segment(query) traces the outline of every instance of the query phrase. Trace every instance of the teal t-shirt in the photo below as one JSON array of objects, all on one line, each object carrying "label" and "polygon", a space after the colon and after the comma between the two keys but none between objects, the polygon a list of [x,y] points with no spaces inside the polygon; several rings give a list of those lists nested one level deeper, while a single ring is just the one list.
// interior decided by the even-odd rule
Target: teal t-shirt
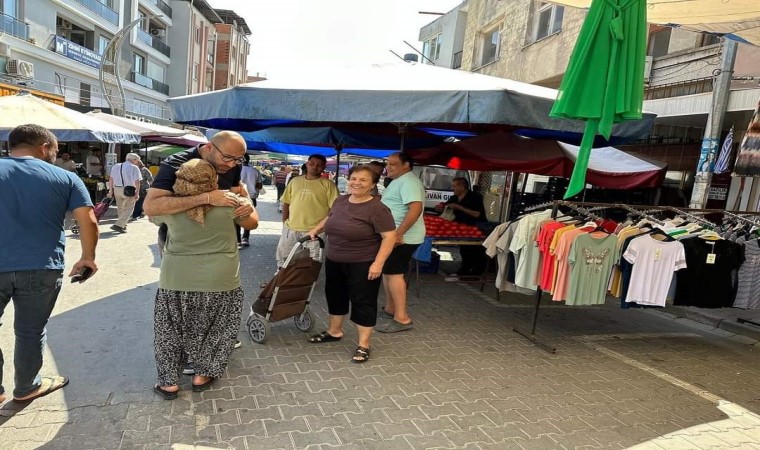
[{"label": "teal t-shirt", "polygon": [[235,234],[234,221],[234,207],[212,207],[206,213],[203,225],[190,219],[186,212],[177,213],[172,215],[154,217],[154,224],[166,223],[168,227],[168,236],[161,263],[159,287],[168,290],[188,292],[218,292],[229,291],[240,287],[239,266],[239,256]]},{"label": "teal t-shirt", "polygon": [[[390,209],[397,227],[402,223],[408,211],[408,204],[412,202],[422,202],[424,206],[425,190],[420,180],[414,173],[410,171],[392,181],[384,191],[382,197],[381,201]],[[403,239],[405,244],[420,244],[424,241],[425,233],[425,228],[422,213],[417,220],[404,235]]]}]

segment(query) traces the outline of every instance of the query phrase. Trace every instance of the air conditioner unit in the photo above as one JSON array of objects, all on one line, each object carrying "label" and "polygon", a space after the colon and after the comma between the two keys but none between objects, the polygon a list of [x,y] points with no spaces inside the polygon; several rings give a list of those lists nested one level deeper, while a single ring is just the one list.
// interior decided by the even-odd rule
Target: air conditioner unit
[{"label": "air conditioner unit", "polygon": [[34,67],[32,63],[26,61],[15,59],[9,59],[6,65],[6,72],[10,75],[19,78],[34,78]]},{"label": "air conditioner unit", "polygon": [[644,68],[644,80],[645,82],[649,82],[651,78],[653,60],[653,56],[646,56]]},{"label": "air conditioner unit", "polygon": [[150,32],[150,34],[157,37],[164,38],[166,35],[166,30],[162,29],[152,29]]},{"label": "air conditioner unit", "polygon": [[5,43],[0,43],[0,57],[6,57],[10,58],[11,54],[11,46]]}]

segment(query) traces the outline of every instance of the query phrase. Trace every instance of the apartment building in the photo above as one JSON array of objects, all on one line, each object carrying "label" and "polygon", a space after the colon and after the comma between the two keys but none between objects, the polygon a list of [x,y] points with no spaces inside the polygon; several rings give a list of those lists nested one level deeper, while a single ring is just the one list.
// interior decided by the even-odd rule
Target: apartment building
[{"label": "apartment building", "polygon": [[[559,87],[587,11],[536,0],[467,0],[453,10],[422,28],[419,32],[424,51],[436,64],[454,68],[461,62],[460,69],[555,88]],[[708,112],[711,107],[714,69],[718,68],[722,50],[720,37],[673,28],[650,25],[645,80],[645,110],[659,114],[649,140],[623,149],[667,162],[676,183],[687,187],[696,168]],[[734,143],[740,141],[760,97],[760,48],[740,43],[735,64],[728,109],[724,122],[725,133],[731,126],[735,127]],[[462,15],[467,19],[462,30]],[[464,34],[462,41],[453,37]]]},{"label": "apartment building", "polygon": [[[125,95],[127,115],[149,121],[166,122],[172,120],[166,101],[168,97],[214,90],[217,38],[216,24],[225,25],[224,21],[205,0],[0,0],[0,89],[0,93],[7,94],[22,88],[52,96],[67,106],[84,111],[97,108],[107,110],[109,106],[103,96],[99,79],[99,70],[104,50],[120,30],[134,21],[139,21],[124,39],[117,60]],[[237,46],[246,56],[235,56],[235,81],[244,80],[249,47],[246,38],[244,47]]]},{"label": "apartment building", "polygon": [[216,70],[216,80],[214,84],[214,90],[223,89],[247,82],[247,61],[250,45],[248,38],[252,33],[244,19],[231,10],[216,9],[217,14],[222,18],[223,22],[215,25],[217,36],[216,58],[215,62]]}]

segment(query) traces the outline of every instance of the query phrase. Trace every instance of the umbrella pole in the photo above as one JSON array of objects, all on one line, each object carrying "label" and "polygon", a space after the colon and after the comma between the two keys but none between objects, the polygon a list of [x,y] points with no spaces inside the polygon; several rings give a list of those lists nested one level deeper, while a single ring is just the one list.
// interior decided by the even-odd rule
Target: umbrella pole
[{"label": "umbrella pole", "polygon": [[336,174],[334,178],[334,182],[338,187],[338,181],[340,174],[340,157],[342,150],[342,144],[338,144],[334,146],[336,153]]}]

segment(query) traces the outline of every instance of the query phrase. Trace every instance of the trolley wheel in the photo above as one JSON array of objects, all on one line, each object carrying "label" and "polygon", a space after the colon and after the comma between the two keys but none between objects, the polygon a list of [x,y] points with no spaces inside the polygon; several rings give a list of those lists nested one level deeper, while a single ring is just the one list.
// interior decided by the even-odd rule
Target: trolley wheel
[{"label": "trolley wheel", "polygon": [[80,230],[78,225],[73,225],[70,230],[73,233],[71,234],[78,235],[80,231]]},{"label": "trolley wheel", "polygon": [[296,327],[300,330],[304,332],[308,332],[312,330],[314,326],[314,319],[312,314],[307,307],[302,314],[294,317],[294,322]]},{"label": "trolley wheel", "polygon": [[270,333],[270,324],[265,320],[254,316],[249,319],[248,328],[248,333],[251,339],[255,342],[260,344],[265,342],[267,338]]}]

